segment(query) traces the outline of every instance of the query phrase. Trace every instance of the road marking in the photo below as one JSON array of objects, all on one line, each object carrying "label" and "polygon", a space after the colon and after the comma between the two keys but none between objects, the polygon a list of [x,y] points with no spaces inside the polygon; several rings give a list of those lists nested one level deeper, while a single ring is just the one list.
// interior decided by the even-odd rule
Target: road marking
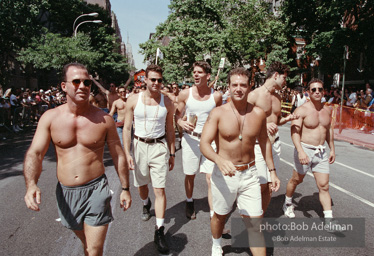
[{"label": "road marking", "polygon": [[[339,162],[335,161],[334,163],[335,163],[342,166],[352,170],[359,173],[363,174],[372,178],[374,178],[374,175],[370,174],[355,168],[349,166]],[[283,144],[290,147],[294,147],[295,146],[282,142],[281,143]]]},{"label": "road marking", "polygon": [[[374,203],[371,202],[357,195],[342,188],[338,186],[333,183],[329,182],[329,185],[342,192],[364,203],[374,208]],[[291,163],[281,158],[280,160],[285,163],[293,167],[295,166]],[[313,174],[310,173],[310,172],[306,172],[308,173],[306,174],[314,178]]]}]

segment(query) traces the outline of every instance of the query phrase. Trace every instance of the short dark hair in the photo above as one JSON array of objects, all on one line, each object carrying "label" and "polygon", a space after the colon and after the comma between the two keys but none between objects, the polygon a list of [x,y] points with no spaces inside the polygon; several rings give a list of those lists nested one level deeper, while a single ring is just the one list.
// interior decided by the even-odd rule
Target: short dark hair
[{"label": "short dark hair", "polygon": [[87,70],[88,73],[88,70],[86,66],[80,63],[69,63],[67,64],[63,67],[62,72],[61,78],[65,83],[66,79],[66,74],[69,68],[71,67],[75,67]]},{"label": "short dark hair", "polygon": [[211,74],[211,67],[208,62],[204,61],[195,61],[197,62],[193,63],[193,68],[197,67],[195,66],[201,67],[204,71],[205,73],[210,74]]},{"label": "short dark hair", "polygon": [[283,75],[289,72],[289,66],[281,63],[281,62],[276,61],[272,63],[271,63],[267,69],[266,74],[266,79],[270,78],[273,74],[277,72],[278,73],[281,75],[283,74]]},{"label": "short dark hair", "polygon": [[233,75],[239,75],[248,77],[248,85],[250,84],[251,74],[248,70],[243,67],[239,67],[232,69],[229,73],[227,78],[227,82],[230,86],[230,80]]},{"label": "short dark hair", "polygon": [[307,90],[310,90],[310,85],[313,83],[319,83],[323,86],[321,87],[324,87],[324,85],[323,81],[317,78],[312,78],[307,85]]},{"label": "short dark hair", "polygon": [[159,73],[162,75],[163,73],[163,71],[161,67],[157,65],[153,64],[151,64],[146,68],[145,75],[147,77],[148,77],[148,73],[151,71]]}]

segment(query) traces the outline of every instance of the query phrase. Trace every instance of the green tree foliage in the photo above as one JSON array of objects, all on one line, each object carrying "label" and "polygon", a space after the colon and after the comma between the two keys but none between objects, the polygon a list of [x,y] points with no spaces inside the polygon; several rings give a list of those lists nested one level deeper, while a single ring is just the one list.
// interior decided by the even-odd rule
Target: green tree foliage
[{"label": "green tree foliage", "polygon": [[[253,0],[244,1],[228,0],[217,1],[213,0],[172,0],[169,6],[170,13],[166,21],[158,26],[155,33],[151,39],[140,45],[141,51],[145,56],[145,60],[154,62],[157,46],[164,52],[165,59],[158,62],[165,68],[165,76],[168,80],[181,81],[183,77],[189,77],[192,63],[210,56],[213,69],[213,74],[217,72],[218,65],[221,57],[225,57],[227,61],[226,70],[220,74],[221,82],[226,75],[227,70],[232,67],[249,64],[256,68],[255,64],[261,57],[265,60],[270,56],[275,60],[283,60],[287,63],[292,62],[288,57],[288,50],[278,50],[280,49],[289,49],[282,21],[269,12],[269,5],[263,1]],[[161,46],[161,40],[168,36],[171,40],[167,46]]]},{"label": "green tree foliage", "polygon": [[362,53],[366,58],[363,64],[366,71],[372,73],[374,64],[374,2],[366,0],[346,0],[342,1],[332,0],[313,0],[301,2],[297,0],[284,1],[283,12],[283,17],[291,34],[303,37],[307,41],[306,54],[315,58],[318,56],[322,57],[321,66],[322,73],[331,74],[342,71],[343,62],[344,44],[349,46],[351,56],[358,56]]}]

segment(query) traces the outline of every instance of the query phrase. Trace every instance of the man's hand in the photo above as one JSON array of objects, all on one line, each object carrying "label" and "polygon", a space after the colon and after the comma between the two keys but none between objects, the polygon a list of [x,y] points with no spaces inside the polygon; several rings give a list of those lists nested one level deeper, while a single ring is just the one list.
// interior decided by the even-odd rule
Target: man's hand
[{"label": "man's hand", "polygon": [[272,181],[270,185],[270,189],[274,192],[278,191],[280,187],[280,181],[275,171],[272,171],[270,174],[271,178],[271,182]]},{"label": "man's hand", "polygon": [[175,157],[170,156],[169,159],[169,171],[173,170],[174,167]]},{"label": "man's hand", "polygon": [[183,118],[179,120],[178,125],[184,130],[192,132],[195,128],[195,127],[192,123],[187,121],[187,116],[184,116]]},{"label": "man's hand", "polygon": [[330,164],[334,163],[335,159],[335,152],[330,151],[329,160],[329,164]]},{"label": "man's hand", "polygon": [[296,114],[291,114],[286,117],[286,122],[292,121],[298,119],[300,116]]},{"label": "man's hand", "polygon": [[216,163],[219,169],[225,177],[226,176],[231,176],[229,177],[235,176],[236,167],[235,166],[231,161],[224,159],[220,157],[217,161]]},{"label": "man's hand", "polygon": [[126,155],[127,163],[128,161],[128,166],[130,170],[134,170],[134,163],[133,159],[131,155]]},{"label": "man's hand", "polygon": [[122,190],[122,192],[120,196],[120,207],[125,211],[129,208],[130,208],[132,201],[130,191],[128,191]]},{"label": "man's hand", "polygon": [[305,165],[309,164],[309,160],[310,161],[308,156],[306,155],[304,151],[298,153],[299,160],[302,165]]},{"label": "man's hand", "polygon": [[267,131],[270,135],[274,135],[278,132],[278,128],[277,124],[273,123],[275,122],[271,122],[266,124],[267,126]]},{"label": "man's hand", "polygon": [[41,203],[41,192],[38,186],[34,185],[35,186],[29,186],[26,192],[24,199],[28,208],[35,211],[40,211],[40,209],[38,205]]}]

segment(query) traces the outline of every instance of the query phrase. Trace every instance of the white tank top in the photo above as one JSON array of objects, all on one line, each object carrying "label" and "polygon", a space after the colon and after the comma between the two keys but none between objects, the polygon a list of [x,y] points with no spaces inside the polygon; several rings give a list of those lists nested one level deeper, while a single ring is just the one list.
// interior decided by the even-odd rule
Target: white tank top
[{"label": "white tank top", "polygon": [[134,134],[139,137],[144,138],[158,138],[165,135],[165,126],[166,122],[167,110],[164,103],[164,95],[161,94],[160,104],[156,106],[145,105],[142,101],[144,96],[142,91],[139,94],[137,103],[134,110],[134,118],[135,130]]},{"label": "white tank top", "polygon": [[202,101],[197,100],[193,98],[192,91],[192,86],[189,90],[189,96],[186,103],[186,112],[187,118],[189,113],[195,113],[197,117],[197,121],[196,126],[194,130],[194,132],[198,133],[202,133],[203,127],[206,121],[211,110],[216,107],[216,105],[213,94],[215,90],[211,89],[211,93],[209,99]]}]

